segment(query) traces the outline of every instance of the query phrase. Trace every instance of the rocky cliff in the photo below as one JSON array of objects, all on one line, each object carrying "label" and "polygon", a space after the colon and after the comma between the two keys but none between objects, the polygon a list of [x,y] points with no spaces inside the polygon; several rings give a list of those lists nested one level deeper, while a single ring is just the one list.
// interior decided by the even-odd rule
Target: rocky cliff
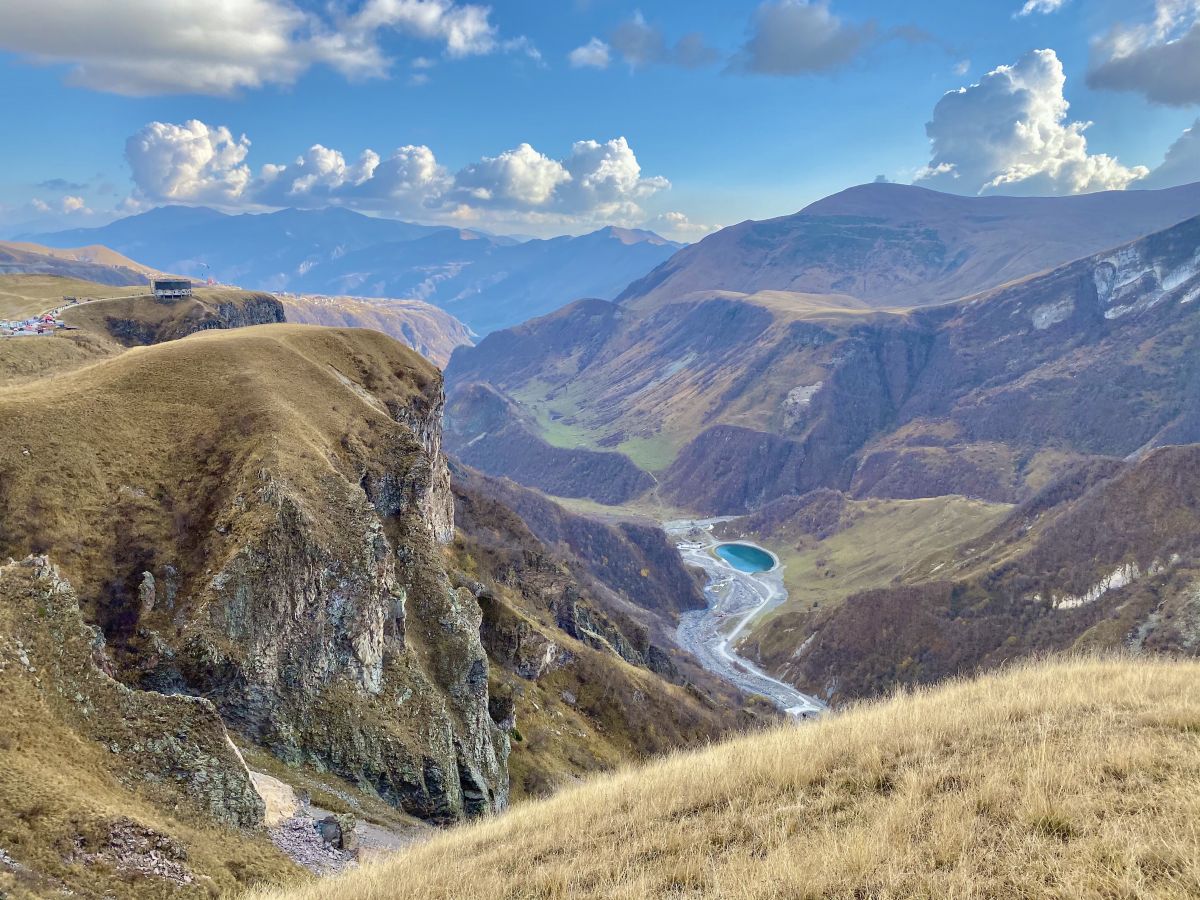
[{"label": "rocky cliff", "polygon": [[254,325],[280,323],[285,320],[284,308],[278,299],[269,294],[228,290],[198,289],[192,297],[168,300],[160,300],[150,296],[129,297],[89,303],[68,309],[63,318],[71,325],[109,336],[125,347],[154,344],[177,339],[202,330],[239,328]]},{"label": "rocky cliff", "polygon": [[203,697],[142,691],[119,682],[102,632],[85,624],[77,594],[55,566],[43,555],[0,566],[0,704],[4,710],[0,741],[0,893],[15,898],[56,896],[197,898],[215,892],[235,892],[259,881],[299,875],[259,830],[265,808],[215,706]]},{"label": "rocky cliff", "polygon": [[23,439],[0,452],[0,553],[50,552],[77,586],[86,618],[103,628],[120,678],[131,685],[208,698],[233,730],[286,760],[311,763],[356,782],[415,815],[442,823],[506,805],[508,737],[488,716],[488,664],[479,636],[481,612],[475,597],[447,580],[439,546],[452,532],[452,497],[440,446],[441,378],[433,367],[389,338],[368,331],[273,326],[206,333],[127,354],[28,390],[0,395],[1,427]]}]

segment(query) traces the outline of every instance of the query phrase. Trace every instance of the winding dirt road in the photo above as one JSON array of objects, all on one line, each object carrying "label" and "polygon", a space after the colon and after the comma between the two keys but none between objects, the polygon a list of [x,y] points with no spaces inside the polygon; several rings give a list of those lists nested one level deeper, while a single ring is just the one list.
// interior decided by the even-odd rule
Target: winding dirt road
[{"label": "winding dirt road", "polygon": [[713,525],[726,519],[678,520],[663,523],[664,530],[674,539],[685,562],[703,568],[710,579],[704,593],[709,604],[707,609],[682,613],[677,632],[677,643],[694,655],[705,669],[729,681],[742,690],[767,697],[781,709],[796,718],[807,718],[826,711],[825,704],[768,675],[752,663],[737,655],[732,648],[743,629],[758,614],[783,602],[788,596],[782,582],[782,568],[778,563],[770,572],[753,574],[739,571],[711,551],[719,542],[713,534]]}]

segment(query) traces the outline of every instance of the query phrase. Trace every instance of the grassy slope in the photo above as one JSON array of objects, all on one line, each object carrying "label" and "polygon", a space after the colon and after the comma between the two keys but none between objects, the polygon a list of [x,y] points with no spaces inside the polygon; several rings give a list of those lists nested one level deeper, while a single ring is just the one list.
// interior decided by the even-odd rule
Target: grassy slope
[{"label": "grassy slope", "polygon": [[117,287],[50,275],[0,275],[0,318],[11,318],[30,316],[58,304],[63,296],[102,297],[134,296],[146,292],[147,286]]},{"label": "grassy slope", "polygon": [[806,533],[794,522],[783,522],[775,527],[743,531],[744,519],[727,523],[719,529],[725,537],[749,536],[775,552],[786,567],[783,578],[789,594],[787,602],[759,620],[746,640],[758,646],[756,655],[768,661],[791,652],[805,638],[804,623],[809,614],[825,614],[852,594],[901,580],[929,557],[940,554],[997,524],[1012,507],[952,496],[913,500],[880,500],[848,501],[838,531],[822,539]]},{"label": "grassy slope", "polygon": [[[316,498],[325,497],[327,475],[342,441],[361,435],[369,442],[392,418],[374,397],[361,397],[345,379],[371,372],[399,403],[438,376],[425,360],[383,335],[369,331],[276,325],[206,332],[161,345],[131,349],[118,357],[53,378],[0,390],[0,432],[22,437],[0,448],[0,472],[8,472],[0,498],[4,529],[0,531],[0,549],[19,557],[31,551],[49,550],[88,601],[121,570],[112,568],[132,542],[167,554],[184,545],[189,522],[203,520],[213,486],[231,478],[232,466],[245,473],[267,465]],[[207,563],[199,558],[191,562],[201,570]]]},{"label": "grassy slope", "polygon": [[[186,703],[154,693],[130,692],[95,666],[91,632],[84,628],[72,600],[60,596],[53,603],[29,588],[23,566],[0,567],[0,810],[0,848],[19,864],[16,868],[0,863],[0,898],[59,896],[69,889],[75,897],[202,898],[262,880],[291,881],[303,874],[268,842],[265,834],[220,827],[182,802],[189,787],[180,773],[178,785],[145,767],[153,745],[171,743],[171,728],[190,735],[195,760],[224,739],[224,730],[214,734]],[[181,862],[196,880],[188,886],[138,875],[109,857],[88,865],[78,853],[104,851],[112,828],[146,829],[187,852]]]},{"label": "grassy slope", "polygon": [[383,900],[403,889],[405,898],[538,897],[607,898],[684,897],[772,898],[793,897],[1191,897],[1200,892],[1200,842],[1194,829],[1200,807],[1200,662],[1079,660],[1026,666],[833,715],[815,724],[788,727],[604,778],[481,824],[454,831],[389,861],[337,880],[265,895],[275,900]]}]

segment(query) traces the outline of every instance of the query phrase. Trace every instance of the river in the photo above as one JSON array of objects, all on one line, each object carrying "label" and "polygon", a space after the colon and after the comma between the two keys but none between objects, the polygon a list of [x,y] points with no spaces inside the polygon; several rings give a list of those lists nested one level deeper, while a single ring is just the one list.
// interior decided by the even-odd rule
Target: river
[{"label": "river", "polygon": [[709,605],[706,609],[686,612],[681,615],[677,633],[678,644],[694,655],[705,669],[725,679],[744,691],[765,696],[788,714],[798,718],[807,718],[828,710],[824,703],[767,674],[754,664],[736,654],[732,648],[744,628],[757,615],[782,603],[788,596],[782,580],[782,565],[764,573],[741,572],[712,552],[718,542],[713,533],[713,526],[727,518],[699,520],[676,520],[663,523],[663,528],[674,540],[685,562],[703,568],[709,580],[704,592]]}]

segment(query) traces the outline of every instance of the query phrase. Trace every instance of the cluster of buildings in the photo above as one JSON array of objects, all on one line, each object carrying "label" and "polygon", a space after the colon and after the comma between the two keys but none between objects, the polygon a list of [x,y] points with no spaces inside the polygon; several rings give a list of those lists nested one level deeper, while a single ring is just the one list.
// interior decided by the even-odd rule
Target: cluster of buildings
[{"label": "cluster of buildings", "polygon": [[61,328],[67,328],[66,324],[53,313],[47,313],[42,315],[22,320],[0,320],[0,337],[10,337],[33,336],[51,333]]},{"label": "cluster of buildings", "polygon": [[[52,333],[58,330],[71,328],[60,317],[63,311],[72,306],[88,302],[96,298],[81,298],[67,296],[63,298],[62,304],[36,316],[21,320],[0,320],[0,337],[33,336]],[[151,292],[155,298],[161,301],[170,301],[191,296],[193,290],[192,281],[183,279],[153,279],[151,286]]]}]

